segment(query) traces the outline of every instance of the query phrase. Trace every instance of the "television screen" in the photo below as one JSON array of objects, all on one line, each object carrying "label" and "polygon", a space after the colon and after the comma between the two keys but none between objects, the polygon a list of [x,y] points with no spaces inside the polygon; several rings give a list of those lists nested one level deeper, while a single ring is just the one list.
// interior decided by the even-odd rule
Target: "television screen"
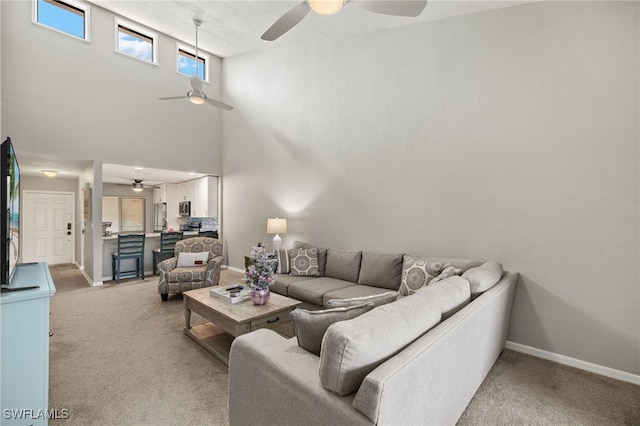
[{"label": "television screen", "polygon": [[10,138],[7,138],[2,144],[1,151],[2,161],[1,174],[6,180],[6,185],[4,193],[0,201],[2,226],[1,237],[4,242],[1,259],[2,265],[0,276],[2,279],[2,284],[9,284],[14,270],[19,260],[20,246],[20,172],[18,162]]}]

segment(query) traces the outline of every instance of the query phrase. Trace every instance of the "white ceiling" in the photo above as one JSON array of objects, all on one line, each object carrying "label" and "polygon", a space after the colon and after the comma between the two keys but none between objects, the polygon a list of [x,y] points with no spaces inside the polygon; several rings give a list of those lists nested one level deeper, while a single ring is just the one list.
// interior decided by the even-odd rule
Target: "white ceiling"
[{"label": "white ceiling", "polygon": [[[430,0],[422,14],[414,18],[386,16],[369,12],[357,6],[357,0],[352,0],[337,15],[321,16],[312,12],[300,23],[274,42],[263,41],[260,37],[276,20],[300,1],[246,0],[94,0],[90,2],[156,31],[190,44],[195,44],[195,29],[192,21],[195,17],[203,22],[199,30],[199,46],[204,50],[224,58],[262,50],[290,45],[316,42],[323,39],[347,37],[416,23],[510,6],[531,1]],[[201,176],[201,174],[184,178],[185,172],[146,168],[142,175],[134,175],[132,166],[105,164],[103,168],[103,181],[107,183],[130,183],[135,179],[141,179],[149,186],[165,182],[179,182]],[[59,170],[61,178],[76,178],[89,165],[88,161],[49,157],[21,152],[20,159],[21,171],[26,175],[41,175],[41,169]]]},{"label": "white ceiling", "polygon": [[203,22],[199,30],[199,47],[222,58],[275,47],[314,42],[330,38],[339,38],[454,16],[475,13],[532,1],[485,0],[430,0],[422,14],[414,18],[388,16],[369,12],[357,6],[357,0],[352,0],[336,15],[322,16],[312,12],[300,23],[280,38],[272,42],[263,41],[260,37],[278,18],[301,1],[299,0],[276,1],[272,0],[92,0],[93,3],[145,26],[190,44],[195,44],[195,30],[192,21],[195,17]]}]

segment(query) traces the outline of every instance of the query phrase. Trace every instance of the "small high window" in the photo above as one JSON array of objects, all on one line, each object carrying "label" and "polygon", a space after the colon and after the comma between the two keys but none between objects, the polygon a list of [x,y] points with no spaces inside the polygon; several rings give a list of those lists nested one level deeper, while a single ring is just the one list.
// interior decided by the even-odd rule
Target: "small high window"
[{"label": "small high window", "polygon": [[33,0],[33,22],[75,37],[89,41],[89,13],[90,9],[88,5],[71,0]]},{"label": "small high window", "polygon": [[[196,68],[196,54],[195,49],[182,45],[178,44],[177,49],[177,69],[179,73],[189,76],[193,76]],[[198,60],[197,75],[202,81],[209,82],[209,77],[208,69],[209,57],[207,55],[198,50]]]},{"label": "small high window", "polygon": [[116,18],[116,51],[123,54],[127,55],[152,64],[157,64],[157,35],[140,27]]}]

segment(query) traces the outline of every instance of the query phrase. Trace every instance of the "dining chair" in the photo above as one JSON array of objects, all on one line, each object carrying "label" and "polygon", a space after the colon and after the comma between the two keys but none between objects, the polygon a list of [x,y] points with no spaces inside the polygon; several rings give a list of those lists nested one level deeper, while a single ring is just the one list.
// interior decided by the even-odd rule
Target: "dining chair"
[{"label": "dining chair", "polygon": [[[140,276],[144,279],[144,256],[145,234],[119,234],[118,237],[117,251],[112,253],[112,272],[113,280],[119,283],[121,277]],[[121,271],[121,261],[127,259],[135,259],[136,263],[136,269],[129,271]]]},{"label": "dining chair", "polygon": [[174,232],[165,232],[160,234],[160,245],[158,248],[154,248],[152,252],[153,254],[153,274],[155,275],[157,272],[157,264],[161,261],[169,257],[173,257],[174,253],[175,244],[183,239],[183,232],[176,231]]},{"label": "dining chair", "polygon": [[218,232],[216,231],[199,231],[198,236],[201,237],[209,237],[218,239]]}]

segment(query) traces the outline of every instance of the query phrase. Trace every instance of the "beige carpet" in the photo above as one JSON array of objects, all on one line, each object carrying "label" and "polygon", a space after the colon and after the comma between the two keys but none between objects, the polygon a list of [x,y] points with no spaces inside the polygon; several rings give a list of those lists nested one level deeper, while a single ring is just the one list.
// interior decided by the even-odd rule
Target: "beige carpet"
[{"label": "beige carpet", "polygon": [[[163,303],[156,291],[157,277],[149,277],[143,281],[125,281],[100,287],[81,288],[56,294],[52,299],[51,305],[50,408],[69,410],[70,418],[66,420],[51,420],[50,425],[224,425],[228,423],[227,398],[228,375],[226,367],[183,333],[183,308],[181,295],[170,296],[169,301]],[[510,351],[505,350],[459,421],[459,425],[570,425],[640,425],[640,387],[595,375]],[[223,270],[223,284],[236,282],[240,274]],[[53,274],[57,285],[66,278]],[[193,315],[192,325],[203,320]]]}]

